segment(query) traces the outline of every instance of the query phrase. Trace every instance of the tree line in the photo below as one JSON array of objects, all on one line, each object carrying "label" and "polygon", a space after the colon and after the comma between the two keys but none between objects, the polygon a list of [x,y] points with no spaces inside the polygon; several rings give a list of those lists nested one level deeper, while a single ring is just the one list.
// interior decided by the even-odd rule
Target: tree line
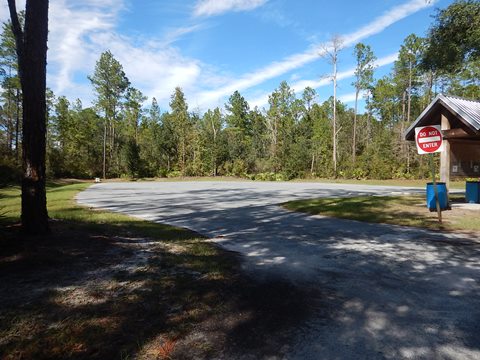
[{"label": "tree line", "polygon": [[[109,50],[102,53],[89,77],[94,95],[93,105],[85,108],[79,99],[71,100],[47,90],[46,170],[48,176],[81,178],[205,176],[231,175],[263,180],[287,180],[295,178],[333,177],[356,178],[418,178],[428,174],[427,166],[411,145],[403,141],[403,132],[439,92],[478,100],[480,96],[480,64],[479,51],[480,7],[477,1],[457,1],[446,9],[438,11],[428,34],[424,38],[411,33],[403,42],[391,73],[381,78],[375,78],[375,55],[368,44],[358,43],[353,50],[356,61],[355,75],[352,84],[355,90],[355,103],[353,109],[336,98],[336,76],[337,62],[347,50],[342,48],[341,38],[335,37],[326,48],[324,59],[332,64],[332,97],[321,101],[313,88],[307,88],[297,95],[285,80],[269,95],[266,109],[252,108],[238,90],[231,94],[224,106],[201,112],[190,108],[181,87],[173,88],[168,110],[162,112],[155,98],[149,99],[130,82],[121,64]],[[22,93],[18,73],[18,61],[11,21],[3,24],[0,40],[0,68],[2,79],[0,129],[0,171],[4,181],[21,173]],[[365,111],[358,113],[358,101],[364,96]],[[20,14],[19,21],[23,24],[24,15]]]}]

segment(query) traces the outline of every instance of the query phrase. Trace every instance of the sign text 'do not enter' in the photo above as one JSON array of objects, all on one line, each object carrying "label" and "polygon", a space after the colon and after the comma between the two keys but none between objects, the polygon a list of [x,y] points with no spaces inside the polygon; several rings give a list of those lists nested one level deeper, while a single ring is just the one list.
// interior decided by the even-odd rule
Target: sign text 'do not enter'
[{"label": "sign text 'do not enter'", "polygon": [[432,126],[427,126],[415,128],[415,137],[417,148],[418,154],[426,154],[439,152],[443,151],[443,137],[440,125],[430,125]]}]

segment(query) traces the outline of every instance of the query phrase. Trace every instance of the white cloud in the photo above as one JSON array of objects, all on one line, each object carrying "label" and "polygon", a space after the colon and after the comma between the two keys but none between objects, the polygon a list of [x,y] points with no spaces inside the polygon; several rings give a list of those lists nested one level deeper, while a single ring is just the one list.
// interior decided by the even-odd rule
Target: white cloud
[{"label": "white cloud", "polygon": [[[274,62],[255,71],[244,75],[233,81],[216,89],[198,93],[198,102],[203,105],[213,103],[237,90],[242,91],[259,84],[265,81],[279,76],[319,59],[320,55],[325,49],[325,43],[308,48],[305,52],[292,55],[280,61]],[[432,1],[428,3],[423,0],[411,0],[411,1],[395,7],[353,33],[342,35],[344,42],[344,46],[350,46],[365,38],[381,32],[389,26],[414,13],[422,9],[432,6],[436,1]]]},{"label": "white cloud", "polygon": [[176,49],[169,47],[162,47],[152,42],[139,46],[133,46],[134,40],[110,33],[95,35],[92,40],[100,48],[110,49],[115,57],[123,66],[124,70],[134,86],[140,89],[149,97],[155,96],[160,101],[168,99],[176,86],[180,86],[185,90],[191,90],[193,86],[197,83],[202,71],[200,62],[183,57]]},{"label": "white cloud", "polygon": [[90,71],[95,62],[98,50],[89,40],[92,35],[101,32],[113,31],[119,7],[113,7],[106,1],[88,1],[89,7],[75,9],[65,0],[51,1],[50,10],[50,28],[48,45],[49,49],[48,55],[49,69],[49,85],[57,92],[62,92],[76,86],[73,79],[75,71]]},{"label": "white cloud", "polygon": [[[353,103],[355,100],[356,95],[354,91],[353,93],[344,94],[338,97],[340,98],[338,98],[341,102],[346,103]],[[359,101],[363,100],[362,99],[366,94],[367,93],[362,91],[359,95]]]},{"label": "white cloud", "polygon": [[[190,102],[194,105],[202,107],[221,105],[225,98],[235,91],[248,89],[319,59],[321,45],[313,46],[301,53],[295,54],[267,65],[255,71],[243,75],[227,78],[199,60],[186,57],[172,45],[179,37],[202,29],[205,25],[199,24],[173,29],[165,35],[154,41],[118,35],[116,27],[119,22],[120,13],[126,10],[125,0],[87,0],[80,2],[73,0],[50,0],[50,24],[48,62],[48,85],[59,95],[65,95],[72,99],[79,97],[88,105],[93,95],[88,91],[89,85],[85,76],[93,72],[95,63],[103,51],[110,49],[124,67],[126,73],[133,85],[150,97],[155,96],[160,102],[167,103],[175,86],[181,86],[185,91]],[[343,36],[349,45],[374,34],[378,33],[395,22],[431,4],[425,4],[425,0],[411,0],[405,4],[395,7],[369,24],[350,34]],[[220,14],[229,11],[247,11],[263,5],[268,0],[203,0],[197,2],[194,12],[195,16],[207,16]],[[316,82],[307,80],[295,82],[294,87],[299,92],[307,85],[314,87],[322,86],[324,79]],[[8,10],[4,2],[0,7],[0,18],[3,22],[8,19]],[[24,5],[24,1],[18,1],[20,10]]]},{"label": "white cloud", "polygon": [[194,8],[193,15],[197,17],[200,16],[208,16],[219,15],[228,12],[248,11],[259,7],[265,4],[268,0],[201,0],[196,3]]},{"label": "white cloud", "polygon": [[2,2],[4,3],[0,4],[0,20],[3,22],[9,18],[9,13],[8,6],[6,2]]},{"label": "white cloud", "polygon": [[236,90],[240,91],[259,84],[267,80],[281,75],[289,71],[300,67],[318,58],[318,49],[312,49],[304,53],[294,55],[287,58],[282,61],[273,63],[255,72],[243,76],[238,80],[234,80],[228,84],[214,90],[207,91],[199,94],[198,98],[199,104],[208,104],[217,99],[231,94]]},{"label": "white cloud", "polygon": [[[9,20],[10,18],[9,10],[8,6],[7,1],[2,1],[0,4],[0,20],[2,23]],[[16,1],[16,5],[17,11],[18,12],[25,9],[25,6],[26,0],[19,0],[21,1]]]},{"label": "white cloud", "polygon": [[[317,80],[301,80],[296,82],[291,85],[291,88],[298,94],[302,92],[306,87],[310,87],[314,89],[317,89],[331,84],[331,77],[327,76],[329,77],[324,77]],[[398,52],[390,55],[383,57],[379,59],[375,62],[376,67],[380,67],[392,64],[398,57]],[[262,107],[268,104],[268,99],[269,93],[266,93],[253,99],[249,102],[252,107]],[[352,68],[345,71],[339,72],[337,74],[337,82],[354,76],[355,68]],[[351,102],[351,94],[349,94],[338,98],[344,102]]]},{"label": "white cloud", "polygon": [[[332,82],[331,77],[329,76],[318,80],[305,80],[299,81],[293,84],[292,87],[295,92],[303,91],[306,87],[310,87],[315,89],[328,84]],[[375,62],[375,67],[380,67],[391,64],[398,59],[398,52],[390,55],[383,57],[379,59]],[[337,82],[347,78],[353,77],[355,72],[355,68],[351,68],[351,69],[337,73]]]},{"label": "white cloud", "polygon": [[206,86],[215,86],[215,76],[210,76],[210,70],[197,60],[186,58],[175,48],[170,45],[183,35],[201,29],[200,25],[174,29],[158,40],[141,39],[134,37],[119,36],[115,27],[118,22],[120,12],[126,9],[123,1],[113,0],[88,0],[80,4],[71,0],[52,0],[50,7],[50,23],[48,65],[48,85],[57,95],[64,95],[71,99],[80,98],[84,101],[84,105],[90,105],[94,95],[85,77],[94,71],[95,64],[103,51],[110,50],[123,66],[125,72],[132,84],[150,98],[156,97],[159,102],[167,103],[170,96],[176,86],[180,86],[186,90],[192,90],[201,77]]},{"label": "white cloud", "polygon": [[170,45],[178,40],[182,37],[190,33],[191,33],[195,32],[204,28],[204,25],[200,24],[196,24],[191,26],[185,27],[181,27],[170,30],[164,37],[162,44],[164,46]]},{"label": "white cloud", "polygon": [[412,0],[401,5],[395,7],[383,14],[372,22],[352,33],[344,35],[343,37],[345,41],[344,46],[351,46],[365,38],[381,32],[386,28],[391,25],[414,13],[431,6],[439,0],[426,1],[424,0]]}]

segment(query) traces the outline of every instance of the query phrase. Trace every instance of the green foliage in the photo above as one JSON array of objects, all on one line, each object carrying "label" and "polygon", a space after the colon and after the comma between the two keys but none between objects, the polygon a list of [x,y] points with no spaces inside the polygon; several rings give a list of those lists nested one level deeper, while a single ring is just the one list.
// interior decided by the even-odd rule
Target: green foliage
[{"label": "green foliage", "polygon": [[[374,55],[369,45],[360,43],[355,46],[356,67],[354,85],[357,95],[366,94],[366,106],[363,114],[332,97],[320,101],[314,89],[307,87],[299,98],[285,80],[269,96],[267,109],[252,108],[238,90],[233,92],[223,108],[208,109],[202,114],[198,111],[191,112],[182,89],[177,87],[171,95],[168,112],[162,112],[155,98],[146,106],[146,97],[130,83],[121,65],[109,50],[101,54],[90,79],[95,95],[94,108],[84,109],[80,101],[72,102],[62,96],[55,97],[51,91],[47,92],[48,103],[47,170],[51,177],[91,178],[103,175],[110,177],[142,177],[213,176],[232,175],[270,181],[309,177],[340,177],[357,179],[422,178],[428,173],[428,165],[403,138],[404,131],[441,89],[442,93],[476,99],[480,98],[480,60],[478,56],[478,1],[455,1],[449,8],[439,11],[427,39],[411,33],[404,41],[391,73],[374,80]],[[11,181],[19,175],[21,128],[19,120],[22,110],[13,37],[9,25],[4,24],[0,40],[0,71],[2,75],[0,130],[0,181]],[[446,60],[452,60],[452,67],[436,65],[426,66],[436,46],[447,46]],[[334,106],[337,134],[333,136]],[[332,157],[336,147],[335,165]]]},{"label": "green foliage", "polygon": [[141,171],[141,170],[140,147],[134,139],[129,139],[125,147],[125,156],[126,166],[128,174],[131,178],[137,178]]},{"label": "green foliage", "polygon": [[358,92],[362,90],[368,89],[373,81],[373,73],[374,73],[376,57],[371,49],[371,47],[362,43],[357,43],[354,49],[354,53],[356,60],[355,76],[355,80],[352,84]]},{"label": "green foliage", "polygon": [[[18,71],[18,66],[15,39],[12,29],[11,22],[8,21],[3,24],[0,36],[0,75],[2,78],[1,82],[0,99],[2,103],[0,121],[0,159],[2,170],[0,173],[0,182],[17,180],[17,176],[21,171],[21,142],[22,120],[22,93]],[[23,12],[19,14],[19,20],[22,27],[25,19],[25,14]]]},{"label": "green foliage", "polygon": [[269,97],[269,109],[267,112],[267,124],[270,135],[270,156],[272,160],[274,173],[285,170],[286,161],[292,154],[292,146],[294,139],[294,127],[302,110],[295,96],[295,94],[285,80],[280,85]]},{"label": "green foliage", "polygon": [[193,128],[190,116],[188,112],[188,106],[183,92],[181,88],[177,87],[171,97],[170,105],[171,109],[169,120],[173,137],[176,141],[177,155],[178,156],[177,165],[184,177],[186,174],[187,163],[191,154],[192,147],[191,149],[193,134]]},{"label": "green foliage", "polygon": [[428,34],[428,48],[423,58],[423,63],[426,68],[448,72],[454,72],[464,64],[474,60],[478,60],[480,53],[480,3],[475,0],[457,0],[445,9],[439,10],[435,16],[435,20]]},{"label": "green foliage", "polygon": [[119,175],[119,145],[117,142],[116,132],[118,129],[120,118],[121,103],[126,91],[130,84],[121,64],[114,57],[110,50],[102,53],[96,64],[94,74],[88,78],[92,84],[96,94],[95,105],[98,111],[102,114],[104,122],[103,137],[103,176],[105,177],[108,173],[112,175]]},{"label": "green foliage", "polygon": [[167,173],[167,178],[177,178],[182,176],[182,173],[179,171],[172,171]]},{"label": "green foliage", "polygon": [[224,150],[226,145],[225,132],[223,131],[224,125],[224,119],[219,108],[218,107],[213,110],[208,110],[199,121],[199,138],[203,172],[210,175],[217,176],[220,163],[222,159],[222,152],[225,153],[222,149]]},{"label": "green foliage", "polygon": [[251,152],[254,139],[253,129],[255,120],[250,112],[248,103],[238,91],[235,91],[224,106],[227,112],[227,116],[225,117],[226,125],[224,132],[226,140],[226,154],[230,163],[230,167],[229,171],[233,174],[238,175],[246,171],[250,171],[253,167],[252,154]]},{"label": "green foliage", "polygon": [[54,111],[49,120],[49,129],[47,143],[47,171],[50,177],[60,177],[93,178],[101,175],[102,171],[102,151],[101,147],[102,141],[102,120],[92,108],[83,109],[80,101],[78,99],[73,106],[65,97],[59,97],[54,104]]}]

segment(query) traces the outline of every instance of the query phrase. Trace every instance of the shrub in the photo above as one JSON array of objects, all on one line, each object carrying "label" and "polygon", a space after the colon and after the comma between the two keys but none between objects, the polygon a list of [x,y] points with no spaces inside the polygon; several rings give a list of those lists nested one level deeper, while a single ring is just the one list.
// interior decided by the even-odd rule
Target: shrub
[{"label": "shrub", "polygon": [[182,173],[180,171],[176,170],[174,171],[172,171],[166,174],[167,178],[171,178],[180,177],[182,176]]}]

